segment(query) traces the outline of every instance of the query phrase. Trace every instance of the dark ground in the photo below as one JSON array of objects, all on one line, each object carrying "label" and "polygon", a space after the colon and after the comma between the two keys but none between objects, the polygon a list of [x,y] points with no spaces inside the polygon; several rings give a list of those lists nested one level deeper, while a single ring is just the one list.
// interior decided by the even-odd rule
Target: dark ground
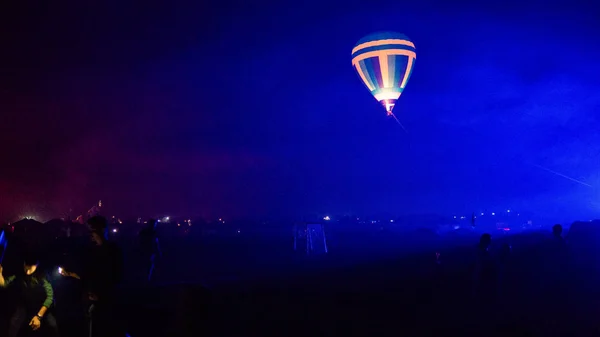
[{"label": "dark ground", "polygon": [[[377,233],[345,235],[332,231],[329,236],[330,254],[308,257],[292,254],[290,237],[278,236],[269,238],[255,233],[226,238],[199,238],[191,235],[163,237],[164,255],[157,270],[156,285],[139,286],[139,268],[131,239],[119,238],[127,253],[128,279],[122,290],[122,317],[127,323],[131,336],[353,336],[457,336],[461,335],[538,336],[598,336],[599,295],[596,256],[588,250],[572,249],[568,263],[557,277],[550,254],[548,233],[535,232],[508,236],[494,234],[494,248],[499,248],[503,242],[510,242],[513,251],[504,273],[498,298],[485,300],[482,305],[473,298],[472,270],[478,233],[440,239],[425,235],[397,235]],[[57,295],[56,310],[64,335],[81,336],[82,324],[81,310],[75,310],[78,299],[77,284],[58,278],[54,281]],[[435,251],[441,252],[441,265],[435,264]]]}]

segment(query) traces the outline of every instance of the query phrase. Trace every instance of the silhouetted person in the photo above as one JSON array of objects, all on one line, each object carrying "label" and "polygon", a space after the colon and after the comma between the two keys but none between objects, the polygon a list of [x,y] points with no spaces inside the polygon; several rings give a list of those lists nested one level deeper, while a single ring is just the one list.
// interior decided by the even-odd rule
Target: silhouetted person
[{"label": "silhouetted person", "polygon": [[475,293],[477,306],[483,310],[491,308],[495,302],[496,298],[497,284],[497,267],[495,262],[489,251],[492,240],[491,239],[491,235],[486,233],[481,236],[477,252],[477,260],[475,272]]},{"label": "silhouetted person", "polygon": [[149,283],[152,278],[157,258],[162,255],[160,248],[160,244],[157,235],[156,230],[157,224],[157,220],[153,219],[149,219],[145,228],[140,231],[140,243],[142,254],[142,256],[145,261],[147,267],[146,272],[146,279]]},{"label": "silhouetted person", "polygon": [[2,268],[0,265],[0,287],[7,288],[14,302],[15,308],[10,320],[9,326],[8,337],[17,337],[21,331],[26,329],[46,331],[49,336],[58,336],[58,332],[56,320],[49,310],[53,303],[53,290],[51,285],[38,267],[39,263],[35,257],[30,256],[25,258],[23,267],[23,271],[16,275],[5,278],[2,275]]},{"label": "silhouetted person", "polygon": [[563,268],[566,267],[567,249],[566,241],[562,236],[563,227],[559,224],[557,224],[552,227],[552,231],[553,235],[547,247],[547,251],[544,252],[544,256],[546,271],[550,273],[550,277],[556,278],[560,277],[561,272],[563,272]]},{"label": "silhouetted person", "polygon": [[502,246],[500,253],[500,257],[502,261],[509,260],[512,252],[512,248],[510,244],[508,243],[504,243]]},{"label": "silhouetted person", "polygon": [[93,325],[93,335],[105,337],[119,336],[120,337],[125,335],[119,322],[117,299],[117,288],[123,277],[123,258],[121,250],[116,244],[108,240],[107,219],[101,216],[94,216],[88,220],[91,238],[93,244],[87,255],[82,275],[63,270],[62,275],[76,278],[81,280],[86,291],[90,304],[90,313]]},{"label": "silhouetted person", "polygon": [[498,265],[498,291],[502,298],[508,295],[508,287],[510,282],[510,278],[512,270],[512,248],[510,244],[504,243],[500,249]]},{"label": "silhouetted person", "polygon": [[562,235],[563,229],[562,225],[558,224],[557,224],[552,227],[554,248],[562,252],[566,249],[566,242]]},{"label": "silhouetted person", "polygon": [[569,312],[569,297],[567,293],[567,278],[570,274],[567,261],[567,248],[566,241],[562,236],[563,228],[559,223],[552,227],[552,235],[546,252],[544,252],[544,267],[542,276],[543,292],[547,298],[545,301],[545,308],[551,315],[549,321],[553,330],[560,329],[561,319]]},{"label": "silhouetted person", "polygon": [[444,282],[444,265],[442,261],[440,252],[435,252],[434,278],[434,287],[433,292],[434,300],[439,300],[442,295],[443,286]]},{"label": "silhouetted person", "polygon": [[551,274],[550,277],[554,278],[558,285],[562,284],[561,279],[564,278],[566,270],[565,270],[567,259],[567,245],[565,240],[562,236],[563,227],[559,224],[555,224],[552,228],[553,237],[552,238],[548,257],[548,270]]}]

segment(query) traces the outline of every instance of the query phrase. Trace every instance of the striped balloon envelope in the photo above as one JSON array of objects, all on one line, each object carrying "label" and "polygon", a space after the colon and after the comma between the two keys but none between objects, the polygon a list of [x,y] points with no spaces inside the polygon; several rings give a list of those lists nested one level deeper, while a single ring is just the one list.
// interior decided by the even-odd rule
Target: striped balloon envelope
[{"label": "striped balloon envelope", "polygon": [[388,115],[393,115],[392,111],[410,78],[414,67],[416,56],[416,51],[414,43],[407,37],[404,34],[392,32],[379,32],[367,36],[359,40],[352,51],[352,64],[361,79],[373,96],[383,105],[386,110]]}]

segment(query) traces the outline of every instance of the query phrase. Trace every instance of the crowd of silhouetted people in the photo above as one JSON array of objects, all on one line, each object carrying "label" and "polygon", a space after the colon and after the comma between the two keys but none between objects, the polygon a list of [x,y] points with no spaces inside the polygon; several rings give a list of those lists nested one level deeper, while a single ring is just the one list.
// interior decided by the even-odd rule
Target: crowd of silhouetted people
[{"label": "crowd of silhouetted people", "polygon": [[[174,332],[160,334],[170,336],[217,335],[257,335],[273,333],[291,335],[337,335],[349,332],[354,335],[409,333],[413,335],[453,335],[473,330],[490,335],[563,335],[567,332],[578,335],[575,328],[592,327],[596,300],[600,301],[594,288],[600,280],[600,274],[596,267],[600,261],[598,222],[575,223],[570,228],[566,240],[561,225],[555,225],[550,233],[534,232],[515,235],[482,233],[477,244],[426,249],[421,253],[393,261],[389,260],[341,268],[335,266],[344,256],[336,254],[340,246],[334,235],[331,253],[293,260],[300,265],[322,266],[308,274],[296,274],[253,289],[246,280],[244,290],[212,289],[210,299],[197,300],[198,290],[189,287],[179,292],[161,291],[171,294],[160,298],[152,281],[162,253],[157,234],[157,221],[150,219],[136,235],[135,262],[137,270],[134,287],[141,289],[136,295],[131,287],[124,293],[121,286],[124,275],[135,273],[125,266],[123,248],[109,236],[109,225],[103,216],[89,218],[82,235],[65,240],[55,238],[50,246],[42,238],[26,239],[18,233],[0,241],[9,253],[0,274],[0,287],[4,288],[0,301],[4,324],[0,336],[126,336],[135,319],[146,325],[171,325]],[[227,253],[238,259],[251,253],[266,264],[273,252],[260,253],[254,236],[238,243],[238,250]],[[192,274],[206,268],[194,264],[198,251],[174,258],[170,261]],[[187,243],[178,237],[172,241],[184,251],[189,247],[209,246],[209,241],[203,241],[201,246],[193,237]],[[147,308],[142,308],[142,299],[154,307],[154,321],[146,318]],[[170,321],[166,318],[168,311],[185,312]],[[130,241],[133,236],[121,237],[122,243]],[[251,267],[249,273],[259,273],[257,267]],[[215,254],[208,258],[219,260]],[[426,235],[417,231],[415,236]]]},{"label": "crowd of silhouetted people", "polygon": [[[9,276],[0,264],[0,287],[5,290],[2,302],[3,311],[8,317],[6,331],[7,337],[29,336],[33,334],[43,336],[58,336],[64,331],[55,316],[55,291],[49,279],[53,276],[75,280],[65,289],[75,294],[70,297],[81,296],[81,301],[66,310],[84,310],[80,317],[86,321],[80,325],[81,330],[72,334],[98,337],[127,336],[124,319],[125,315],[120,306],[118,288],[124,276],[124,263],[122,250],[116,243],[109,239],[107,219],[101,216],[93,216],[87,222],[87,230],[79,247],[66,259],[59,258],[51,262],[47,257],[53,253],[45,240],[38,235],[19,236],[18,232],[9,239],[3,234],[3,245],[2,258],[7,250],[11,248],[13,264],[19,265]],[[160,253],[158,239],[156,235],[156,221],[151,219],[139,235],[146,272],[142,281],[151,281],[156,255]],[[48,264],[58,265],[57,270],[48,270]],[[46,266],[40,266],[40,258],[46,262]],[[70,335],[66,332],[61,335]]]}]

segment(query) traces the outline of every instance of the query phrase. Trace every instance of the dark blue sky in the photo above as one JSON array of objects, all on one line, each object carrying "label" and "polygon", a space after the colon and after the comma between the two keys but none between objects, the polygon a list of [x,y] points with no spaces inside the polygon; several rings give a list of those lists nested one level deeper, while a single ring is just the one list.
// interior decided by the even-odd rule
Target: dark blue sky
[{"label": "dark blue sky", "polygon": [[[445,1],[408,4],[396,2],[300,2],[295,5],[220,1],[219,6],[190,2],[134,3],[124,2],[94,5],[78,2],[43,8],[11,8],[3,11],[0,137],[0,212],[5,218],[33,213],[55,216],[71,208],[80,214],[100,198],[113,213],[130,216],[160,213],[224,216],[294,215],[308,213],[468,213],[474,210],[524,209],[550,215],[589,217],[600,214],[600,189],[587,187],[535,167],[539,165],[600,187],[600,116],[600,56],[598,8],[574,1],[548,4],[501,1],[498,5]],[[404,133],[361,84],[350,63],[350,51],[360,37],[380,29],[406,33],[416,43],[417,59],[414,73],[395,111],[410,133]]]}]

